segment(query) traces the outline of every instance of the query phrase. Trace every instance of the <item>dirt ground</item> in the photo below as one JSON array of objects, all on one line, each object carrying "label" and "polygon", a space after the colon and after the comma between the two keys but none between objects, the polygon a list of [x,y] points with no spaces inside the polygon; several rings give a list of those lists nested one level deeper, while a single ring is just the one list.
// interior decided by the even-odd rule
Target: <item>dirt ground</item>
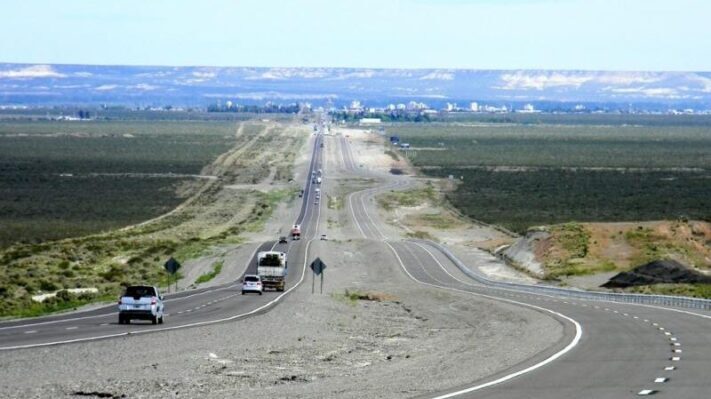
[{"label": "dirt ground", "polygon": [[[4,353],[0,361],[0,396],[17,398],[72,397],[79,392],[95,392],[134,398],[162,397],[347,398],[383,398],[410,397],[468,383],[512,366],[557,343],[564,333],[561,325],[549,315],[467,294],[422,286],[409,279],[384,243],[353,238],[351,221],[343,202],[349,193],[373,185],[373,180],[345,174],[335,138],[328,138],[323,194],[331,197],[323,213],[319,230],[329,233],[330,241],[314,241],[310,256],[319,255],[329,266],[323,294],[311,295],[310,280],[291,293],[285,301],[267,313],[236,322],[110,340]],[[524,278],[500,265],[474,244],[498,237],[496,231],[465,223],[453,230],[433,231],[459,255],[506,279]],[[211,283],[225,282],[238,277],[242,263],[259,239],[270,238],[284,225],[285,216],[296,212],[298,200],[280,206],[270,220],[244,244],[215,255],[229,258],[234,267],[226,269]],[[388,173],[393,161],[380,144],[365,133],[351,134],[355,155],[361,168]],[[407,230],[390,220],[404,215],[381,213],[384,229],[395,237],[407,237]],[[189,272],[192,278],[215,259],[206,257]],[[348,293],[370,293],[375,300],[352,299]],[[303,167],[304,156],[295,159],[297,180]],[[428,212],[442,210],[431,203]]]},{"label": "dirt ground", "polygon": [[[5,353],[0,361],[0,391],[3,397],[71,397],[74,392],[99,392],[134,398],[163,397],[231,397],[246,395],[256,398],[380,398],[409,397],[473,381],[519,362],[552,345],[561,337],[562,329],[558,322],[537,312],[457,293],[423,287],[411,281],[399,269],[386,246],[355,240],[348,242],[317,242],[313,249],[329,266],[324,295],[312,295],[308,280],[283,303],[268,313],[242,321],[186,330],[36,350]],[[351,300],[345,297],[346,290],[378,293],[383,301]],[[26,378],[27,370],[32,370],[33,378]]]}]

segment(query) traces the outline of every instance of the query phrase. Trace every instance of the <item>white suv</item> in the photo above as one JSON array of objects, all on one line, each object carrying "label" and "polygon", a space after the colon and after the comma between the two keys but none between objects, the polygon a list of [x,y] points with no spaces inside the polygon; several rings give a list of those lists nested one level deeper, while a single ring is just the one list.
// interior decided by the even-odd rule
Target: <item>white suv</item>
[{"label": "white suv", "polygon": [[164,313],[163,297],[156,286],[128,286],[122,295],[119,299],[118,303],[119,311],[119,324],[129,324],[131,320],[135,319],[150,320],[154,324],[163,323]]},{"label": "white suv", "polygon": [[263,291],[263,285],[261,279],[258,275],[245,275],[243,279],[242,291],[242,295],[249,292],[253,292],[262,295]]}]

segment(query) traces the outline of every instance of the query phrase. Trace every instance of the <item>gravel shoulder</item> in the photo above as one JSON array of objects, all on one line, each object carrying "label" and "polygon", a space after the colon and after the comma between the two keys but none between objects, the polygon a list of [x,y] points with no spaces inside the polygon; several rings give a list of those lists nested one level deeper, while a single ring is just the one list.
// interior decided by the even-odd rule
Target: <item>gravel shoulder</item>
[{"label": "gravel shoulder", "polygon": [[[0,397],[73,397],[76,392],[96,392],[133,398],[162,397],[231,397],[245,395],[256,398],[371,397],[409,397],[470,382],[523,361],[557,342],[562,337],[562,326],[556,321],[537,312],[464,294],[420,286],[405,276],[386,247],[372,242],[355,240],[346,242],[315,242],[312,248],[328,265],[323,295],[312,295],[309,279],[289,296],[286,302],[267,313],[246,320],[198,328],[41,349],[4,353],[0,362]],[[346,290],[374,293],[381,301],[346,299]],[[31,369],[34,378],[25,378]]]},{"label": "gravel shoulder", "polygon": [[[309,257],[319,256],[328,265],[323,294],[311,295],[311,276],[271,311],[244,320],[188,329],[99,341],[2,353],[0,360],[0,397],[16,398],[77,397],[82,393],[105,394],[109,397],[156,398],[200,397],[219,398],[248,396],[255,398],[385,398],[412,397],[472,382],[513,366],[559,343],[563,336],[563,326],[549,315],[533,310],[463,293],[423,286],[410,280],[401,269],[389,248],[381,242],[354,239],[346,208],[335,200],[333,208],[325,205],[319,231],[328,231],[331,241],[313,241]],[[348,192],[365,188],[374,182],[340,175],[335,151],[327,151],[326,177],[323,194],[344,198]],[[287,206],[277,209],[262,233],[255,233],[255,239],[266,233],[270,239],[291,211]],[[244,245],[228,253],[235,269],[224,276],[234,276],[247,260],[248,245]],[[221,282],[219,274],[214,283]]]}]

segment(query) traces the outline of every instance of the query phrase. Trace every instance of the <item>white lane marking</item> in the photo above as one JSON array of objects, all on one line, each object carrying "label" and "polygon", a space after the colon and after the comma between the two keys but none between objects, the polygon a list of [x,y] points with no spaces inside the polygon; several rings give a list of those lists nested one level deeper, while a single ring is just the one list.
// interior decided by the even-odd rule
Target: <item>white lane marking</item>
[{"label": "white lane marking", "polygon": [[654,380],[655,383],[663,383],[668,381],[668,378],[663,377],[659,377]]},{"label": "white lane marking", "polygon": [[663,327],[659,327],[660,332],[661,331],[664,331],[666,329]]},{"label": "white lane marking", "polygon": [[668,366],[663,369],[666,371],[672,371],[676,369],[676,367],[674,366]]},{"label": "white lane marking", "polygon": [[637,316],[633,316],[634,319],[639,319],[639,317]]},{"label": "white lane marking", "polygon": [[664,334],[668,336],[673,335],[669,332],[665,332]]},{"label": "white lane marking", "polygon": [[[565,319],[574,325],[576,332],[572,341],[564,348],[544,360],[525,369],[504,376],[492,381],[474,386],[462,390],[431,398],[434,399],[442,399],[449,398],[476,391],[505,382],[540,368],[556,360],[570,351],[579,344],[583,331],[581,325],[575,320],[567,316],[549,309],[535,305],[525,303],[462,290],[448,287],[441,287],[436,285],[423,282],[417,279],[408,272],[397,252],[391,244],[386,241],[385,243],[391,250],[405,272],[412,280],[422,284],[464,293],[485,298],[516,304],[527,307],[544,311]],[[465,284],[469,284],[451,275],[434,256],[432,256],[436,263],[440,265],[444,271],[455,279]]]},{"label": "white lane marking", "polygon": [[69,326],[71,327],[66,327],[65,330],[71,330],[78,329],[78,327],[76,326]]},{"label": "white lane marking", "polygon": [[24,334],[32,334],[37,333],[37,330],[27,330],[29,331],[25,331]]},{"label": "white lane marking", "polygon": [[100,326],[105,326],[109,325],[109,323],[101,323]]},{"label": "white lane marking", "polygon": [[677,341],[677,338],[675,337],[671,337],[670,340],[673,341]]},{"label": "white lane marking", "polygon": [[640,396],[644,396],[651,395],[655,393],[656,393],[656,391],[647,389],[645,389],[638,392],[639,397]]},{"label": "white lane marking", "polygon": [[674,349],[673,352],[676,353],[682,353],[682,350],[680,349]]},{"label": "white lane marking", "polygon": [[677,342],[673,342],[673,346],[681,346],[681,343]]},{"label": "white lane marking", "polygon": [[[63,319],[32,323],[10,326],[0,327],[0,331],[11,329],[17,329],[42,325],[62,323],[95,318],[110,317],[114,317],[118,315],[118,312],[112,312],[112,313]],[[178,298],[168,298],[163,301],[168,302],[182,300],[209,293],[230,289],[238,286],[238,284],[232,284],[232,285],[208,290]],[[75,313],[83,313],[98,310],[96,309],[89,309],[91,310],[80,311]],[[109,305],[98,309],[112,308],[115,305]],[[257,246],[254,251],[250,260],[252,259],[258,248]],[[51,315],[46,317],[52,317]]]},{"label": "white lane marking", "polygon": [[671,359],[669,360],[674,361],[679,361],[682,359],[679,357],[671,357]]},{"label": "white lane marking", "polygon": [[656,327],[657,325],[658,327],[658,323],[652,323],[652,325]]},{"label": "white lane marking", "polygon": [[646,323],[649,323],[649,320],[647,319],[642,320]]},{"label": "white lane marking", "polygon": [[[181,329],[191,327],[207,325],[230,321],[246,317],[259,312],[271,306],[279,301],[285,296],[301,285],[305,278],[307,266],[309,250],[314,239],[310,239],[307,243],[305,252],[301,278],[295,285],[272,300],[263,305],[248,312],[235,315],[226,318],[193,323],[177,326],[135,331],[110,334],[105,335],[67,340],[24,345],[19,345],[7,347],[0,347],[0,351],[5,350],[25,349],[27,348],[51,346],[70,343],[92,341],[123,336]],[[318,227],[320,220],[320,206],[317,215],[316,227]]]}]

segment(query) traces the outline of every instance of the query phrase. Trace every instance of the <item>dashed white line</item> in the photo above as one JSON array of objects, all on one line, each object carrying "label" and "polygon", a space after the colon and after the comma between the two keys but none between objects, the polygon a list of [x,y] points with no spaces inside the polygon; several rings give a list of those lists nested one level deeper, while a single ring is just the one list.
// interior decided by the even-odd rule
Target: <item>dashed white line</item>
[{"label": "dashed white line", "polygon": [[24,334],[32,334],[37,333],[37,330],[27,330],[29,331],[25,331]]},{"label": "dashed white line", "polygon": [[644,396],[651,395],[657,392],[654,390],[645,389],[638,392],[639,397],[640,396]]},{"label": "dashed white line", "polygon": [[664,383],[668,381],[668,378],[664,377],[659,377],[654,380],[655,383]]},{"label": "dashed white line", "polygon": [[668,371],[672,371],[676,369],[676,367],[674,366],[668,366],[663,370]]},{"label": "dashed white line", "polygon": [[78,327],[76,326],[69,326],[71,327],[66,327],[65,330],[71,330],[78,329]]}]

